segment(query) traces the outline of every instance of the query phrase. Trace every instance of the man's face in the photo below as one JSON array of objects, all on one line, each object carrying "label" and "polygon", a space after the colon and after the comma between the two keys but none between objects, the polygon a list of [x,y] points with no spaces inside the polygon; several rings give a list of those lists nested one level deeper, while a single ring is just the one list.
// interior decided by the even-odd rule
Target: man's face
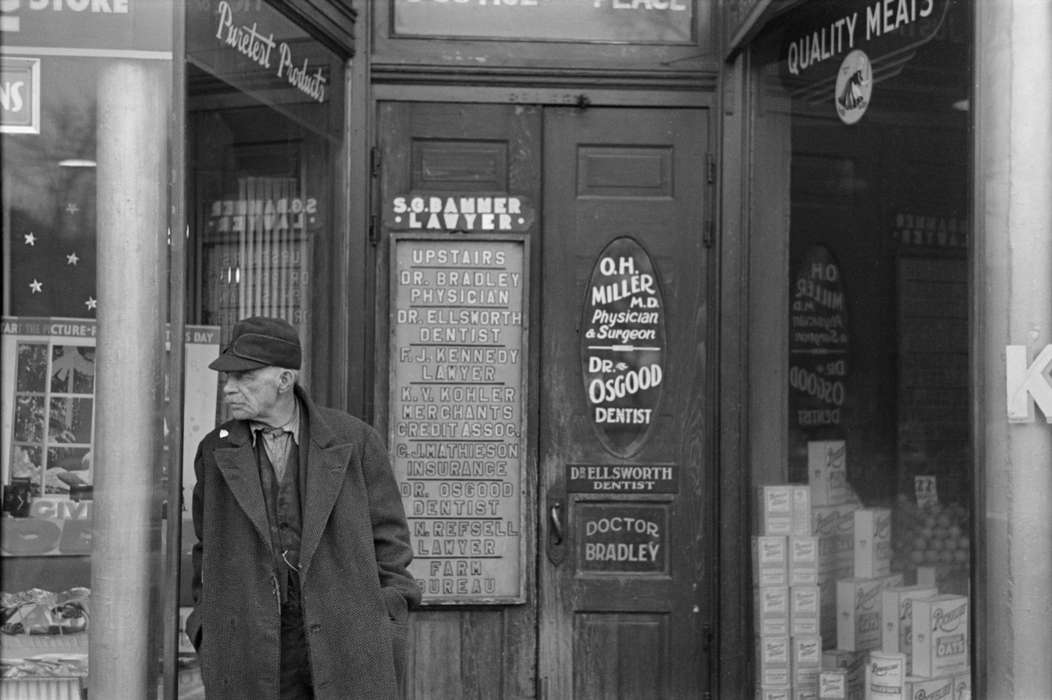
[{"label": "man's face", "polygon": [[254,420],[266,422],[273,417],[273,412],[279,403],[279,386],[283,369],[275,367],[264,367],[253,370],[226,372],[222,388],[224,400],[230,408],[233,417],[240,420]]}]

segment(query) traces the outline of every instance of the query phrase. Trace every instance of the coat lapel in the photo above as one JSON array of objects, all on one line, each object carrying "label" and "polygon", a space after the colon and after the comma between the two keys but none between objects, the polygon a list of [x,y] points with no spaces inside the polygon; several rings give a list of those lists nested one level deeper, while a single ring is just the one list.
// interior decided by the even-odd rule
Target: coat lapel
[{"label": "coat lapel", "polygon": [[297,386],[297,392],[307,409],[310,437],[306,463],[307,472],[300,554],[300,566],[301,576],[306,574],[310,566],[311,559],[318,546],[325,526],[342,489],[353,446],[346,442],[341,442],[330,426],[318,413],[310,399]]},{"label": "coat lapel", "polygon": [[268,526],[266,509],[259,477],[255,454],[248,429],[242,422],[231,425],[230,446],[216,449],[214,455],[217,465],[236,501],[255,527],[259,535],[269,549],[272,545]]}]

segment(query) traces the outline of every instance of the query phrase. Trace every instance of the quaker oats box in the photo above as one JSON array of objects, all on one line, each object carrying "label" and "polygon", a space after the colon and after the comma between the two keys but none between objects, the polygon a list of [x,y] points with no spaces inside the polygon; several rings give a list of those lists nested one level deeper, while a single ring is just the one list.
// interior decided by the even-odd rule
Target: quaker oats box
[{"label": "quaker oats box", "polygon": [[757,534],[762,535],[811,535],[811,508],[810,489],[807,485],[791,484],[758,486],[757,521]]},{"label": "quaker oats box", "polygon": [[795,535],[787,537],[788,543],[789,584],[793,586],[802,585],[817,585],[819,572],[819,542],[817,536],[806,536]]},{"label": "quaker oats box", "polygon": [[808,441],[807,448],[808,482],[811,488],[812,505],[817,506],[832,505],[849,502],[855,499],[855,495],[847,479],[846,461],[846,446],[844,440],[829,440],[827,441]]},{"label": "quaker oats box", "polygon": [[910,586],[895,586],[882,591],[882,642],[881,647],[883,651],[904,653],[907,658],[907,673],[912,673],[912,607],[914,599],[929,598],[938,594],[938,589],[930,586],[914,585]]},{"label": "quaker oats box", "polygon": [[847,669],[836,669],[822,670],[819,675],[819,683],[818,696],[819,700],[846,700],[847,696]]},{"label": "quaker oats box", "polygon": [[869,651],[865,669],[865,700],[905,700],[905,655],[900,653],[890,653],[879,651]]},{"label": "quaker oats box", "polygon": [[864,508],[854,512],[854,576],[861,578],[873,578],[886,575],[891,571],[891,510],[887,508]]},{"label": "quaker oats box", "polygon": [[753,536],[752,541],[752,554],[754,577],[754,586],[789,586],[788,551],[788,538],[783,534],[773,536]]},{"label": "quaker oats box", "polygon": [[882,591],[893,586],[902,585],[902,573],[896,573],[874,578],[860,578],[854,577],[836,581],[837,605],[836,630],[837,648],[858,651],[879,649],[881,644],[882,596]]},{"label": "quaker oats box", "polygon": [[953,694],[955,677],[951,675],[934,678],[927,678],[909,675],[905,677],[904,690],[904,700],[955,700]]},{"label": "quaker oats box", "polygon": [[971,690],[971,673],[969,669],[965,671],[954,675],[954,700],[971,700],[972,695]]},{"label": "quaker oats box", "polygon": [[822,664],[822,670],[835,670],[842,669],[846,675],[846,700],[864,700],[864,682],[865,664],[867,656],[866,652],[859,652],[847,650],[832,649],[823,651]]},{"label": "quaker oats box", "polygon": [[790,632],[791,636],[809,635],[820,636],[821,632],[820,623],[820,591],[817,585],[793,586],[789,588],[789,612]]},{"label": "quaker oats box", "polygon": [[777,688],[785,687],[789,689],[791,685],[790,676],[790,638],[786,635],[758,637],[756,659],[759,686]]},{"label": "quaker oats box", "polygon": [[755,632],[762,637],[773,637],[788,636],[790,632],[790,603],[789,588],[785,586],[773,586],[755,588],[754,623]]},{"label": "quaker oats box", "polygon": [[964,595],[942,594],[930,598],[914,600],[913,605],[912,670],[913,675],[931,677],[959,673],[968,669],[969,651],[969,617],[968,613],[969,599]]}]

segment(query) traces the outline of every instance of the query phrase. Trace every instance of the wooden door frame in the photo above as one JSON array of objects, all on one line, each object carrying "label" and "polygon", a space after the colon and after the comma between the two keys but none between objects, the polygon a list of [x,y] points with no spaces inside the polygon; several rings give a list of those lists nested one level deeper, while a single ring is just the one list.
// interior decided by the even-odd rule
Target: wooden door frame
[{"label": "wooden door frame", "polygon": [[543,106],[580,104],[582,96],[595,106],[695,107],[711,110],[709,149],[716,161],[716,193],[710,214],[715,223],[713,233],[715,324],[711,332],[715,348],[712,457],[717,469],[715,505],[719,530],[713,595],[718,599],[712,653],[718,668],[712,679],[712,697],[751,697],[751,600],[747,583],[750,576],[748,540],[750,512],[745,394],[748,388],[747,367],[740,359],[747,356],[747,297],[748,243],[743,234],[742,202],[746,201],[741,180],[748,154],[740,64],[731,65],[721,74],[719,88],[716,80],[696,82],[688,89],[632,90],[559,85],[555,80],[526,87],[500,87],[484,85],[438,85],[429,80],[413,84],[373,83],[368,58],[361,54],[347,68],[349,102],[347,123],[348,203],[348,244],[340,258],[348,272],[346,286],[351,295],[367,300],[361,307],[348,309],[349,365],[346,378],[349,409],[370,420],[374,414],[371,378],[378,347],[374,332],[377,297],[375,270],[376,249],[369,239],[374,193],[369,154],[376,141],[376,116],[379,103],[393,101],[535,104]]}]

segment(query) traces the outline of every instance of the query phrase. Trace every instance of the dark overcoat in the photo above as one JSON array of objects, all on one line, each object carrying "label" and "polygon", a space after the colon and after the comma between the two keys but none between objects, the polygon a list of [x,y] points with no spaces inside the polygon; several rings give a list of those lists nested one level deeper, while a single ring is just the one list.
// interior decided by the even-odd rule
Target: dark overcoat
[{"label": "dark overcoat", "polygon": [[[309,444],[299,444],[300,464],[306,468],[300,562],[302,609],[316,697],[320,700],[378,699],[400,698],[404,681],[408,609],[419,602],[420,591],[406,569],[412,557],[404,510],[384,444],[374,428],[343,412],[316,406],[297,385],[296,392],[306,410]],[[187,632],[197,648],[208,698],[265,700],[279,697],[280,608],[267,515],[249,424],[245,421],[229,421],[203,438],[195,459],[196,484],[193,495],[193,517],[198,543],[193,550],[195,607],[187,622]]]}]

